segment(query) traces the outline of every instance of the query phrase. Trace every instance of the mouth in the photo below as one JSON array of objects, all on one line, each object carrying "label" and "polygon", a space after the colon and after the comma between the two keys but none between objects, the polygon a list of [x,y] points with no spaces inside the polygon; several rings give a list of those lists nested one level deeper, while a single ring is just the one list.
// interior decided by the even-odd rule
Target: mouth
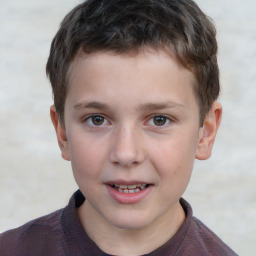
[{"label": "mouth", "polygon": [[121,193],[137,193],[149,187],[151,185],[149,184],[135,184],[131,185],[117,184],[110,184],[111,187],[116,190],[120,192]]},{"label": "mouth", "polygon": [[151,194],[153,190],[154,184],[144,183],[146,182],[140,181],[124,181],[118,180],[120,181],[115,180],[117,181],[113,181],[106,184],[108,189],[107,190],[109,194],[112,198],[113,199],[120,204],[136,204],[143,200],[147,200],[145,199]]}]

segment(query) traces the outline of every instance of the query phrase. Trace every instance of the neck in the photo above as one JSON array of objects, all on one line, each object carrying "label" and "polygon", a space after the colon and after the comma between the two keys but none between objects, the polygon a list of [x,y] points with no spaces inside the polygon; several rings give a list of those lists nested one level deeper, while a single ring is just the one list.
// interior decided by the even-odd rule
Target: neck
[{"label": "neck", "polygon": [[185,214],[183,208],[178,202],[173,211],[167,212],[148,226],[140,229],[124,229],[112,225],[103,218],[99,214],[94,208],[90,206],[90,202],[85,202],[78,210],[78,215],[83,227],[88,235],[97,245],[101,250],[109,254],[116,255],[142,255],[153,251],[164,244],[175,235],[185,220]]}]

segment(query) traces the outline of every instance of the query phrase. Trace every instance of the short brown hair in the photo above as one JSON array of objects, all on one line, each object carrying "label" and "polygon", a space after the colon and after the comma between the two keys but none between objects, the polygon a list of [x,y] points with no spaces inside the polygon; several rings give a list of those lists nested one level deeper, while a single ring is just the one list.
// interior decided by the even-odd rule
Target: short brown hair
[{"label": "short brown hair", "polygon": [[75,7],[63,20],[59,29],[52,42],[49,56],[46,68],[47,75],[49,76],[52,87],[55,107],[60,119],[64,122],[64,108],[68,83],[68,75],[71,64],[80,49],[85,53],[89,53],[103,50],[116,52],[120,54],[138,50],[145,45],[155,49],[164,48],[175,54],[179,62],[186,68],[192,71],[196,81],[195,86],[195,94],[199,103],[200,115],[200,124],[202,125],[205,116],[209,111],[213,103],[218,97],[220,88],[219,83],[219,72],[217,60],[217,50],[216,31],[212,22],[200,9],[194,1],[190,0],[88,0]]}]

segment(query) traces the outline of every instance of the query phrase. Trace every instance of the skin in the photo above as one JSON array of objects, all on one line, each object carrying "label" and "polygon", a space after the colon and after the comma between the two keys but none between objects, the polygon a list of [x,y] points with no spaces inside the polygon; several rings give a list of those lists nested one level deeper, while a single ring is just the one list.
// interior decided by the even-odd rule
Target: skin
[{"label": "skin", "polygon": [[[210,157],[213,144],[220,121],[222,109],[220,103],[214,103],[212,108],[206,117],[203,126],[199,127],[199,109],[193,89],[194,78],[192,73],[180,65],[175,58],[160,50],[144,49],[135,54],[116,54],[109,52],[100,52],[77,56],[73,64],[65,106],[65,129],[60,121],[54,107],[51,107],[51,117],[56,130],[59,145],[64,159],[71,161],[74,177],[81,191],[86,196],[86,201],[78,210],[79,219],[91,239],[104,251],[110,254],[121,255],[136,255],[148,253],[159,247],[171,238],[178,230],[185,220],[185,215],[179,201],[187,186],[191,175],[195,158],[203,160]],[[136,203],[120,203],[111,196],[109,184],[115,183],[122,184],[136,184],[139,183],[150,184],[146,194]]]}]

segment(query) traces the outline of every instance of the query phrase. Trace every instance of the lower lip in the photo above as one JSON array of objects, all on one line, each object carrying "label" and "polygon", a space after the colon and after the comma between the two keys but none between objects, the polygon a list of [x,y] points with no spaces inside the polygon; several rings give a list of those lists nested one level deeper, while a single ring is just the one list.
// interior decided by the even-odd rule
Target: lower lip
[{"label": "lower lip", "polygon": [[134,204],[139,202],[145,198],[150,192],[151,191],[153,186],[151,185],[146,188],[145,189],[135,193],[122,193],[117,190],[113,188],[109,185],[106,185],[108,191],[111,197],[119,203],[124,204]]}]

